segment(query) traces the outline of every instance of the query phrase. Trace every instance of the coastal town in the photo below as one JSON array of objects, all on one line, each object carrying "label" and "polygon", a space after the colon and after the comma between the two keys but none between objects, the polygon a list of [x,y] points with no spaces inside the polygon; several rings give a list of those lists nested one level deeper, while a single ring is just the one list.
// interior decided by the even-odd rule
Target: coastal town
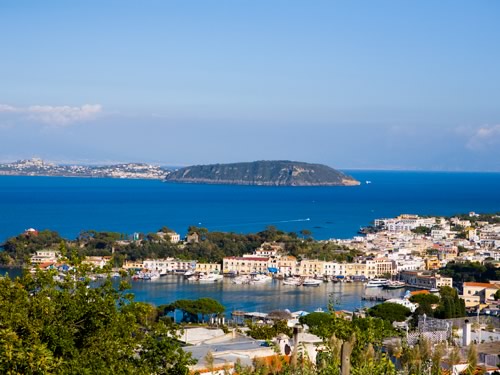
[{"label": "coastal town", "polygon": [[[471,213],[449,218],[403,214],[393,218],[376,219],[372,225],[362,230],[363,234],[350,239],[334,239],[316,242],[335,246],[339,253],[357,253],[355,257],[348,261],[312,259],[290,255],[287,242],[265,241],[248,253],[222,257],[221,262],[208,262],[177,257],[124,259],[119,268],[113,262],[121,247],[141,243],[145,237],[138,233],[113,241],[113,254],[104,256],[90,255],[83,258],[81,263],[92,267],[97,278],[101,269],[107,269],[115,278],[130,277],[134,280],[152,282],[166,275],[178,275],[190,283],[211,283],[224,282],[253,285],[273,282],[294,287],[316,287],[324,283],[364,283],[365,288],[374,290],[395,289],[408,290],[401,298],[385,298],[375,299],[380,303],[369,309],[354,311],[338,310],[333,313],[349,321],[372,314],[376,306],[399,305],[411,314],[402,321],[392,321],[393,328],[401,332],[397,346],[405,339],[409,346],[424,337],[433,348],[443,342],[452,344],[438,364],[450,374],[458,374],[469,366],[468,352],[473,344],[477,354],[476,366],[488,374],[498,370],[497,354],[500,350],[500,281],[499,275],[500,255],[500,216]],[[302,356],[316,363],[318,354],[324,349],[324,339],[304,323],[306,315],[329,314],[320,310],[316,312],[281,312],[280,317],[294,333],[289,336],[282,333],[268,338],[275,344],[267,348],[262,346],[262,341],[247,334],[254,324],[274,327],[277,323],[276,312],[233,311],[230,316],[211,317],[209,325],[185,326],[184,347],[198,362],[190,369],[194,372],[219,374],[239,366],[234,359],[235,354],[249,367],[259,358],[273,358],[277,351],[284,355],[299,350]],[[29,263],[34,270],[54,270],[61,279],[71,267],[62,254],[60,249],[49,248],[33,252]],[[198,245],[204,241],[203,229],[193,228],[185,238],[167,228],[148,236],[157,245],[167,243],[182,248]],[[450,273],[454,268],[472,264],[480,265],[490,270],[479,275],[484,278],[479,280],[464,274],[454,278]],[[445,292],[455,296],[463,307],[463,312],[445,313]],[[22,236],[36,238],[40,232],[30,227]],[[422,315],[424,299],[432,297],[436,299]],[[306,231],[299,242],[312,242]],[[458,358],[452,357],[453,347],[459,351]],[[228,334],[226,324],[234,324]],[[403,363],[395,359],[394,364],[401,367]],[[384,347],[389,348],[392,344],[384,341]],[[410,324],[409,319],[416,319],[417,323]],[[494,275],[491,279],[485,280],[488,274]]]},{"label": "coastal town", "polygon": [[15,176],[47,176],[70,177],[114,178],[141,179],[164,179],[169,172],[168,168],[142,163],[127,163],[108,165],[92,165],[70,164],[58,164],[47,162],[39,158],[31,158],[33,159],[20,160],[13,162],[0,164],[0,175]]}]

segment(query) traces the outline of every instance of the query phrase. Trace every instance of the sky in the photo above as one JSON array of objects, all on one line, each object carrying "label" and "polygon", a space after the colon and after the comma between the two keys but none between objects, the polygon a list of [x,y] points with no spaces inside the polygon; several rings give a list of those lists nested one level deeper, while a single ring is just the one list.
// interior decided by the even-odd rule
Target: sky
[{"label": "sky", "polygon": [[425,0],[411,1],[231,0],[126,1],[1,0],[0,11],[0,162],[37,157],[51,161],[83,163],[144,162],[166,165],[183,165],[281,159],[323,163],[339,169],[393,169],[463,171],[500,171],[500,1]]}]

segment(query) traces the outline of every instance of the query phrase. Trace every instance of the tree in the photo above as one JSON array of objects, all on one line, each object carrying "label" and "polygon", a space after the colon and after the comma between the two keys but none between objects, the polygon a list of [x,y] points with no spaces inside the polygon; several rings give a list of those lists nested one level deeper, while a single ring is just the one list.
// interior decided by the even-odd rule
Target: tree
[{"label": "tree", "polygon": [[305,238],[311,238],[312,234],[312,232],[310,230],[306,229],[302,229],[300,232],[304,239]]},{"label": "tree", "polygon": [[330,337],[333,335],[334,321],[334,317],[331,313],[323,312],[313,312],[299,318],[300,324],[306,324],[309,328],[310,332],[323,338]]},{"label": "tree", "polygon": [[262,340],[270,340],[282,333],[287,335],[287,336],[291,337],[292,333],[292,328],[288,327],[286,320],[276,320],[272,325],[264,324],[254,324],[250,322],[247,323],[249,330],[247,333],[250,336],[255,339]]},{"label": "tree", "polygon": [[127,284],[123,283],[116,289],[109,277],[100,284],[91,286],[83,268],[75,267],[63,281],[54,281],[55,271],[38,271],[34,274],[27,273],[21,278],[14,280],[7,278],[0,279],[0,373],[53,374],[119,374],[187,374],[188,366],[194,362],[182,351],[176,337],[176,327],[158,318],[155,308],[148,304],[135,302],[132,295],[126,293]]},{"label": "tree", "polygon": [[183,311],[183,321],[188,322],[199,322],[200,320],[204,321],[206,316],[212,317],[224,313],[225,309],[218,301],[210,298],[201,298],[197,300],[191,300],[183,299],[175,301],[171,304],[162,306],[163,314],[170,312],[173,312],[177,309]]},{"label": "tree", "polygon": [[439,307],[435,310],[435,316],[439,318],[444,319],[459,317],[462,317],[466,315],[465,303],[463,299],[460,298],[457,291],[450,287],[446,286],[440,288],[440,303]]},{"label": "tree", "polygon": [[496,301],[500,300],[500,289],[496,291],[494,295],[494,297],[495,301]]},{"label": "tree", "polygon": [[418,294],[410,297],[410,302],[418,304],[418,306],[414,313],[414,317],[416,318],[420,315],[424,314],[431,317],[434,315],[434,311],[433,306],[434,306],[440,303],[440,298],[433,294]]},{"label": "tree", "polygon": [[425,226],[419,226],[411,230],[413,233],[418,234],[426,235],[430,235],[432,229]]},{"label": "tree", "polygon": [[374,306],[368,310],[368,314],[371,316],[380,318],[391,322],[396,321],[400,322],[405,321],[407,317],[411,315],[411,311],[406,307],[399,304],[385,302]]}]

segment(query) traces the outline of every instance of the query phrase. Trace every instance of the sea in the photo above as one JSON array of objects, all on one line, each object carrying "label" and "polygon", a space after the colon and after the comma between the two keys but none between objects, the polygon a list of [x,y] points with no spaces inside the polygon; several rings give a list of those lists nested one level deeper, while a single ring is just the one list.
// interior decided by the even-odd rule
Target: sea
[{"label": "sea", "polygon": [[[376,218],[393,217],[403,213],[426,215],[449,215],[472,212],[500,212],[500,173],[417,172],[395,171],[344,171],[361,181],[361,185],[348,187],[275,187],[165,183],[157,180],[0,176],[0,243],[30,228],[56,230],[65,238],[73,239],[83,230],[113,231],[126,234],[155,232],[165,225],[184,236],[189,226],[205,227],[210,230],[240,233],[258,232],[271,225],[287,232],[299,232],[304,229],[311,231],[314,239],[349,238],[355,236],[361,227],[368,225]],[[301,310],[326,307],[331,296],[340,295],[339,307],[351,309],[359,306],[364,288],[351,284],[326,284],[312,290],[303,288],[286,289],[280,284],[240,289],[226,281],[222,284],[190,286],[180,279],[162,278],[159,282],[133,284],[133,290],[138,300],[160,304],[181,298],[213,297],[224,303],[228,309],[269,311],[277,307]]]}]

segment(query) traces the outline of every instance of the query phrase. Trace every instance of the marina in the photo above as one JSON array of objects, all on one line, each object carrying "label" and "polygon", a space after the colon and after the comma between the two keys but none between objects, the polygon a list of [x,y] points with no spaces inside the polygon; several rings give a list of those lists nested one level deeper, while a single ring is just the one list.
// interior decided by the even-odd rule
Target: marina
[{"label": "marina", "polygon": [[321,282],[316,287],[297,287],[297,285],[287,285],[285,281],[273,279],[266,282],[250,284],[235,284],[232,278],[225,277],[221,282],[203,283],[191,282],[177,275],[169,275],[147,282],[136,280],[131,281],[131,292],[135,294],[135,300],[152,303],[156,305],[167,304],[179,299],[196,299],[204,297],[209,297],[221,302],[226,308],[226,314],[236,310],[251,312],[266,312],[287,309],[291,311],[314,311],[320,308],[326,310],[331,303],[337,310],[346,310],[353,311],[360,308],[369,307],[380,302],[379,298],[388,299],[401,297],[406,289],[392,290],[385,290],[381,288],[374,288],[366,289],[363,283],[359,282],[348,283],[344,282],[335,283],[331,282],[327,283]]}]

